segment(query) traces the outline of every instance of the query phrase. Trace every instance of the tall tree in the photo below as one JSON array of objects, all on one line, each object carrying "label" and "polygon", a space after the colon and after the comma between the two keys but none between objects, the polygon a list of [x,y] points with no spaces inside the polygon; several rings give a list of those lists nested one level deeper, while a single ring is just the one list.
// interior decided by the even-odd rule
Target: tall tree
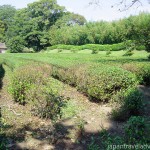
[{"label": "tall tree", "polygon": [[13,20],[13,18],[16,12],[16,10],[13,6],[9,5],[3,5],[1,6],[0,7],[0,20],[2,20],[8,28],[9,24],[10,25]]},{"label": "tall tree", "polygon": [[49,45],[48,35],[47,32],[49,29],[56,21],[58,19],[61,17],[64,10],[64,7],[62,7],[58,5],[56,0],[42,0],[35,2],[28,5],[28,7],[17,11],[16,15],[15,15],[13,24],[10,29],[8,35],[8,36],[13,38],[13,36],[19,36],[24,40],[26,44],[25,46],[34,48],[35,51],[39,51],[44,48],[44,47]]},{"label": "tall tree", "polygon": [[5,40],[5,26],[4,22],[0,20],[0,42],[4,42]]}]

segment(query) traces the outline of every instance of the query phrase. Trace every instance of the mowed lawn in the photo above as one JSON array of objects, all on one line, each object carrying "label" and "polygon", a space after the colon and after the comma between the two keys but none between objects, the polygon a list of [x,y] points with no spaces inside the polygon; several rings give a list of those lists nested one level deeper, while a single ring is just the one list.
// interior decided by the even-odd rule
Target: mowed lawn
[{"label": "mowed lawn", "polygon": [[13,64],[19,65],[19,61],[22,65],[22,63],[27,63],[28,61],[26,60],[30,60],[42,62],[46,63],[60,66],[65,67],[67,67],[78,64],[101,64],[118,65],[126,63],[144,63],[148,64],[150,63],[147,58],[149,54],[145,51],[134,51],[134,54],[131,56],[124,56],[122,55],[126,52],[124,51],[112,51],[110,55],[108,56],[107,56],[105,51],[101,51],[97,54],[90,54],[90,50],[86,50],[80,51],[77,53],[71,53],[71,52],[67,50],[63,51],[60,53],[57,52],[57,50],[52,50],[52,52],[48,53],[11,53],[1,54],[0,56],[0,60],[6,60]]}]

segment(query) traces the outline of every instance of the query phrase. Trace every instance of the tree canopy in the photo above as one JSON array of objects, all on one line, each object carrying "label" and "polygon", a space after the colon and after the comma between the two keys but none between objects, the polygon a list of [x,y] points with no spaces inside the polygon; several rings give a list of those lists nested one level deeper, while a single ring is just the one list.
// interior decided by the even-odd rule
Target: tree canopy
[{"label": "tree canopy", "polygon": [[88,44],[111,44],[118,43],[126,41],[131,40],[137,44],[138,43],[143,44],[148,52],[150,49],[150,23],[150,14],[146,12],[140,14],[136,16],[133,16],[115,21],[109,22],[105,21],[93,22],[87,22],[85,18],[81,15],[69,12],[63,7],[58,5],[56,0],[40,0],[30,4],[25,8],[17,10],[13,6],[7,5],[0,6],[0,42],[5,42],[12,52],[22,52],[24,48],[31,48],[37,52],[49,46],[59,44],[79,45]]}]

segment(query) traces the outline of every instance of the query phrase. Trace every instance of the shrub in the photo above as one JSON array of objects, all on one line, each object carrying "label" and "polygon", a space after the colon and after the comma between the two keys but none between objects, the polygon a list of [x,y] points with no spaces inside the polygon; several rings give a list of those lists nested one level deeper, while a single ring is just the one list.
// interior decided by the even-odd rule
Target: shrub
[{"label": "shrub", "polygon": [[103,68],[102,66],[98,68],[98,66],[95,70],[94,68],[89,71],[87,78],[84,79],[87,80],[87,83],[85,82],[87,85],[87,92],[90,97],[93,98],[97,99],[101,101],[110,101],[113,95],[117,95],[115,94],[122,90],[128,88],[132,85],[136,85],[137,84],[137,80],[134,74],[131,73],[127,71],[120,69],[116,67],[112,67],[106,66],[104,64]]},{"label": "shrub", "polygon": [[136,87],[132,87],[126,90],[124,90],[120,92],[116,95],[115,94],[114,100],[116,103],[116,105],[114,105],[114,108],[112,112],[112,117],[116,120],[123,120],[123,121],[130,117],[130,116],[135,115],[139,115],[141,113],[143,106],[143,97],[141,93]]},{"label": "shrub", "polygon": [[127,124],[125,126],[125,138],[128,144],[145,144],[150,142],[150,125],[147,120],[143,117],[139,116],[132,116],[127,122]]},{"label": "shrub", "polygon": [[[35,99],[33,104],[34,108],[32,109],[33,113],[34,114],[42,118],[46,118],[47,119],[49,118],[53,120],[58,120],[56,119],[61,118],[62,114],[62,109],[65,105],[65,101],[63,97],[58,94],[58,91],[56,94],[56,90],[54,93],[53,89],[50,89],[48,93],[47,93],[43,91],[44,92],[38,91],[41,93],[38,93],[35,91],[34,95],[31,96],[33,96],[36,95],[36,100],[35,98],[33,99]],[[37,95],[41,95],[39,96],[41,97],[37,97]],[[42,99],[39,98],[43,97],[42,98]]]},{"label": "shrub", "polygon": [[92,50],[92,53],[90,54],[98,54],[98,50]]},{"label": "shrub", "polygon": [[129,63],[131,64],[125,64],[121,67],[131,72],[135,73],[140,83],[140,84],[149,85],[150,85],[150,65],[148,64],[133,64]]},{"label": "shrub", "polygon": [[132,85],[137,85],[137,80],[135,75],[127,71],[116,67],[112,67],[104,65],[100,66],[92,65],[94,66],[82,65],[77,65],[69,68],[65,68],[53,67],[53,74],[52,72],[53,77],[57,78],[62,81],[71,85],[76,86],[78,90],[84,93],[90,97],[92,99],[94,99],[100,101],[109,101],[112,97],[114,95],[118,92],[131,86]]},{"label": "shrub", "polygon": [[125,52],[126,53],[122,55],[124,56],[132,56],[134,54],[132,50],[128,50]]},{"label": "shrub", "polygon": [[22,52],[25,53],[34,53],[34,52],[33,48],[29,48],[25,47]]},{"label": "shrub", "polygon": [[150,53],[148,56],[148,60],[150,60]]},{"label": "shrub", "polygon": [[61,44],[55,45],[52,46],[47,48],[47,50],[59,49],[72,50],[78,50],[76,51],[80,50],[84,50],[87,49],[97,51],[107,51],[109,49],[112,51],[117,51],[125,49],[126,47],[124,43],[119,43],[115,44],[107,44],[103,45],[99,44],[87,44],[79,46],[80,45],[65,45]]},{"label": "shrub", "polygon": [[58,49],[58,53],[61,53],[62,51],[62,49]]},{"label": "shrub", "polygon": [[[38,85],[47,83],[46,82],[46,76],[48,76],[51,69],[46,66],[45,65],[45,69],[43,65],[42,67],[35,65],[30,65],[32,66],[28,66],[22,67],[14,71],[13,75],[11,79],[11,83],[9,87],[9,91],[13,97],[13,99],[21,104],[25,105],[27,103],[26,98],[27,98],[27,94],[28,90],[30,90],[34,84],[38,84]],[[47,72],[43,73],[42,69],[43,70],[47,70]],[[48,70],[46,69],[50,69]]]},{"label": "shrub", "polygon": [[111,53],[111,51],[109,50],[107,51],[106,52],[106,56],[109,56]]}]

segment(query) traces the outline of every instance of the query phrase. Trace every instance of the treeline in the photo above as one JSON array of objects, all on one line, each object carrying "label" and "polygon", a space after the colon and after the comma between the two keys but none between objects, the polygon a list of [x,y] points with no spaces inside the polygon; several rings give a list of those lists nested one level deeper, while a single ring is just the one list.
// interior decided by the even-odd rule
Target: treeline
[{"label": "treeline", "polygon": [[58,5],[56,0],[42,0],[28,4],[27,8],[16,10],[13,6],[7,5],[0,6],[0,42],[5,42],[8,48],[13,52],[23,52],[24,48],[27,51],[32,49],[35,51],[39,51],[53,45],[61,44],[70,45],[100,44],[111,44],[118,43],[126,41],[131,40],[137,44],[141,44],[145,46],[146,50],[150,50],[150,15],[149,13],[142,13],[137,16],[130,16],[129,18],[125,18],[121,20],[110,22],[103,21],[97,22],[87,22],[83,16],[69,12],[63,7]]}]

